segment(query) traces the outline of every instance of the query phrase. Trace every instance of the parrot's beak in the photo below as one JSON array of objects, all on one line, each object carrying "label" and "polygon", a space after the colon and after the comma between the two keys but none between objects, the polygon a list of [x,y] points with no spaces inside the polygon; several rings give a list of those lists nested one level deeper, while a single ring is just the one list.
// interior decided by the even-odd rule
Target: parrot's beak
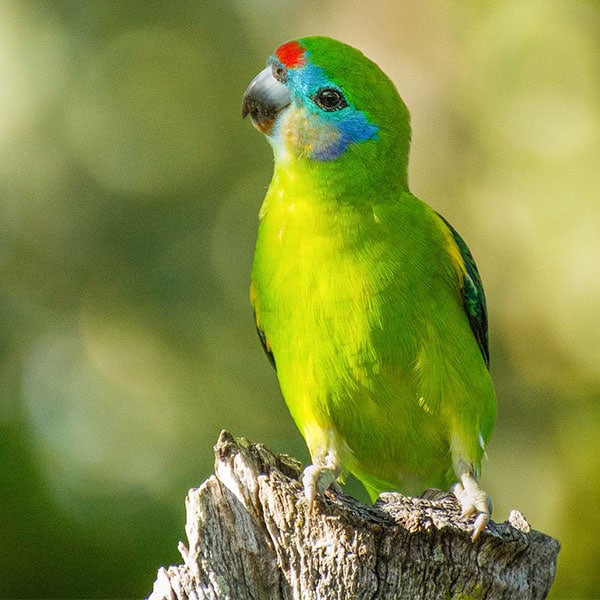
[{"label": "parrot's beak", "polygon": [[244,94],[242,108],[242,117],[250,115],[253,125],[264,134],[268,135],[279,113],[291,103],[291,96],[286,86],[273,77],[270,65],[259,73],[252,81]]}]

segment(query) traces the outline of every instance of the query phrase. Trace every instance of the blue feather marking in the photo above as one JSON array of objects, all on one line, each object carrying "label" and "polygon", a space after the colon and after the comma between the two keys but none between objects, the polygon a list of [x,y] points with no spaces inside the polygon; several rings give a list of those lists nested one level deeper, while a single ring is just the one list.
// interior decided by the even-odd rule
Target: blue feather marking
[{"label": "blue feather marking", "polygon": [[464,263],[466,271],[463,280],[462,294],[465,311],[467,315],[471,329],[478,344],[486,365],[489,369],[490,360],[488,334],[488,321],[485,295],[480,275],[474,259],[466,243],[459,234],[445,218],[437,213],[447,226],[458,248]]},{"label": "blue feather marking", "polygon": [[334,113],[326,113],[330,118],[328,119],[330,123],[334,123],[339,136],[336,142],[323,150],[314,152],[312,158],[322,161],[327,161],[332,160],[343,154],[350,144],[355,144],[372,139],[377,139],[378,128],[371,124],[362,112],[357,110],[353,106],[349,106]]},{"label": "blue feather marking", "polygon": [[[308,62],[301,67],[287,69],[287,75],[286,84],[297,104],[301,104],[305,110],[314,115],[323,123],[322,133],[325,138],[330,131],[335,134],[329,136],[331,143],[325,143],[315,144],[313,151],[308,154],[310,158],[321,161],[330,161],[344,154],[351,144],[357,144],[369,140],[377,140],[379,128],[370,122],[364,113],[353,106],[346,97],[348,104],[345,108],[331,112],[322,111],[312,100],[317,91],[324,88],[333,88],[345,93],[342,88],[327,78],[322,69],[314,64]],[[275,64],[283,66],[273,55],[266,63],[271,65]]]}]

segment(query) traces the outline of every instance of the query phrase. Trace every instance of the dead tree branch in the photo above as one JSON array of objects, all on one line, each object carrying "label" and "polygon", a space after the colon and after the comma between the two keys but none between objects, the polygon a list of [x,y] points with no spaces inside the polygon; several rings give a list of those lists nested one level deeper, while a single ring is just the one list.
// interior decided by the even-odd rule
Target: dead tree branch
[{"label": "dead tree branch", "polygon": [[217,599],[246,600],[307,599],[428,599],[447,598],[508,599],[545,598],[555,575],[559,542],[532,529],[520,513],[513,511],[506,523],[490,523],[475,544],[470,540],[468,524],[460,520],[460,508],[452,495],[438,493],[427,498],[409,498],[396,493],[383,494],[376,504],[369,507],[340,492],[328,491],[309,515],[300,479],[301,464],[289,456],[272,454],[269,450],[223,431],[215,447],[215,474],[198,488],[190,491],[186,500],[188,548],[179,543],[184,565],[160,568],[150,600]]}]

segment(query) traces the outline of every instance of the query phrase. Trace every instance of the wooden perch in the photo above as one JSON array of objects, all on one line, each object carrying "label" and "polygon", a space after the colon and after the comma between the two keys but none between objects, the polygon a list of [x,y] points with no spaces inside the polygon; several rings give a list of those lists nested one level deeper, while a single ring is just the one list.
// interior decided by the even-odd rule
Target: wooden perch
[{"label": "wooden perch", "polygon": [[374,506],[368,506],[338,491],[326,491],[326,498],[317,500],[310,515],[300,481],[301,464],[289,456],[272,454],[268,449],[222,432],[215,448],[215,475],[190,492],[186,500],[188,549],[180,542],[183,565],[160,569],[149,600],[204,599],[259,600],[296,599],[413,599],[525,599],[546,597],[554,578],[559,542],[531,528],[523,516],[514,510],[506,523],[490,523],[475,544],[470,540],[468,524],[460,520],[460,509],[452,494],[430,494],[430,499],[405,497],[397,493],[383,494]]}]

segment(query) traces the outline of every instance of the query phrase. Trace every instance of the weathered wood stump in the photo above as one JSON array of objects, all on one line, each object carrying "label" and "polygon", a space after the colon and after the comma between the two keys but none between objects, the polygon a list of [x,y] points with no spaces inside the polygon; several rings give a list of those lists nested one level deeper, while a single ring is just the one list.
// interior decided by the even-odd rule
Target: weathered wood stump
[{"label": "weathered wood stump", "polygon": [[525,599],[546,597],[555,574],[559,542],[531,528],[523,516],[514,510],[506,523],[490,523],[475,543],[470,540],[469,525],[460,519],[460,506],[451,494],[430,493],[428,498],[409,498],[397,493],[383,494],[374,506],[366,505],[338,491],[327,491],[325,499],[318,499],[310,515],[300,480],[301,464],[289,456],[272,454],[269,450],[223,431],[215,447],[215,475],[190,492],[186,500],[188,548],[179,543],[184,565],[160,568],[150,599],[229,599],[233,600],[336,599]]}]

